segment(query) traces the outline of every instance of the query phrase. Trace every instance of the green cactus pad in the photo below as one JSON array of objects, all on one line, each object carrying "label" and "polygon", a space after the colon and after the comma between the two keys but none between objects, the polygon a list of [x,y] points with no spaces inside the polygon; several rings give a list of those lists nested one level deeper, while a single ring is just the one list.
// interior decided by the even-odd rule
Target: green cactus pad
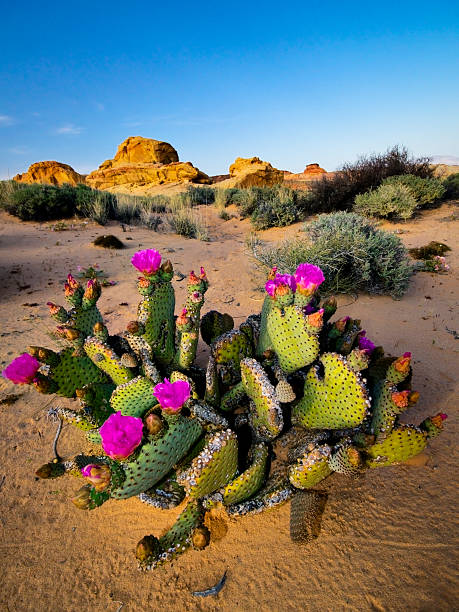
[{"label": "green cactus pad", "polygon": [[136,460],[123,465],[126,476],[123,486],[112,491],[112,497],[119,499],[131,497],[140,493],[152,487],[169,473],[173,466],[182,458],[201,435],[202,429],[197,420],[179,416],[169,422],[169,428],[162,437],[147,443],[142,447]]},{"label": "green cactus pad", "polygon": [[[306,328],[308,320],[300,308],[291,305],[281,309],[277,307],[272,307],[267,318],[267,330],[271,340],[272,346],[278,357],[280,366],[285,373],[289,374],[312,363],[317,357],[319,353],[319,340],[316,334],[308,332]],[[321,331],[318,327],[317,332]]]},{"label": "green cactus pad", "polygon": [[307,490],[309,491],[298,491],[293,497],[291,502],[290,519],[290,536],[292,541],[298,544],[306,544],[318,537],[321,529],[322,516],[324,511],[328,495],[322,492]]},{"label": "green cactus pad", "polygon": [[304,395],[292,410],[292,423],[301,425],[306,428],[315,429],[338,429],[355,427],[361,424],[366,416],[369,403],[366,387],[358,372],[349,367],[344,357],[335,353],[324,353],[320,359],[324,368],[324,378],[320,379],[317,367],[310,369],[305,380]]},{"label": "green cactus pad", "polygon": [[219,408],[224,412],[228,412],[234,410],[238,406],[242,399],[246,396],[246,392],[242,381],[235,385],[228,391],[222,396]]},{"label": "green cactus pad", "polygon": [[349,443],[342,443],[335,451],[329,460],[328,463],[332,471],[350,476],[354,476],[360,473],[363,467],[361,456],[358,450]]},{"label": "green cactus pad", "polygon": [[164,563],[172,560],[187,550],[192,545],[192,537],[193,531],[203,522],[203,510],[201,504],[197,501],[191,500],[177,519],[176,523],[159,539],[159,546],[163,552],[158,551],[156,555],[148,558],[140,564],[147,570],[153,569]]},{"label": "green cactus pad", "polygon": [[206,344],[211,345],[218,337],[234,328],[234,319],[228,314],[222,314],[216,310],[211,310],[202,317],[200,325],[201,333],[202,338]]},{"label": "green cactus pad", "polygon": [[200,454],[192,460],[191,467],[177,475],[177,482],[185,488],[187,495],[193,498],[199,498],[210,494],[228,483],[236,473],[238,461],[238,450],[237,437],[232,430],[228,429],[213,434]]},{"label": "green cactus pad", "polygon": [[260,490],[256,496],[248,500],[226,506],[227,513],[232,516],[236,516],[256,514],[266,510],[277,508],[287,502],[292,496],[294,492],[287,479],[280,474],[276,474],[268,480],[264,487]]},{"label": "green cactus pad", "polygon": [[295,487],[301,489],[308,489],[313,487],[332,473],[328,463],[331,456],[331,448],[327,445],[320,445],[313,450],[307,452],[298,459],[295,464],[290,466],[288,473],[290,483]]},{"label": "green cactus pad", "polygon": [[87,356],[75,356],[72,347],[59,352],[59,362],[51,368],[49,375],[51,380],[57,384],[58,388],[57,393],[65,397],[74,397],[76,390],[90,383],[101,383],[107,380],[105,376],[92,362]]},{"label": "green cactus pad", "polygon": [[143,336],[151,348],[154,356],[160,364],[164,366],[168,364],[172,361],[175,349],[174,344],[175,337],[174,324],[175,294],[170,282],[154,284],[153,294],[144,297],[138,308],[138,321],[145,326],[145,332]]},{"label": "green cactus pad", "polygon": [[241,502],[253,496],[260,488],[265,480],[268,457],[268,449],[265,444],[261,443],[255,446],[252,453],[253,457],[253,461],[249,468],[227,485],[223,492],[223,503],[227,505]]},{"label": "green cactus pad", "polygon": [[216,363],[220,365],[225,364],[231,364],[234,368],[236,372],[239,372],[239,366],[241,359],[252,355],[252,347],[249,339],[246,334],[238,330],[232,330],[221,335],[212,345],[212,355],[214,356]]},{"label": "green cactus pad", "polygon": [[378,381],[373,388],[373,404],[372,408],[373,416],[371,424],[371,432],[377,436],[378,441],[382,441],[393,429],[397,416],[406,408],[399,408],[392,400],[392,393],[397,391],[396,387],[392,386],[386,381]]},{"label": "green cactus pad", "polygon": [[427,444],[427,434],[416,427],[411,425],[402,425],[392,430],[382,442],[379,442],[365,449],[368,456],[367,465],[371,468],[388,466],[405,461],[417,455],[424,450]]},{"label": "green cactus pad", "polygon": [[267,350],[272,349],[272,344],[271,339],[268,332],[268,318],[269,314],[273,308],[274,302],[270,296],[266,295],[262,308],[259,334],[257,346],[256,351],[256,355],[259,357],[263,356],[263,353]]},{"label": "green cactus pad", "polygon": [[115,388],[112,383],[94,383],[89,385],[85,385],[82,389],[77,391],[77,395],[83,408],[88,415],[89,413],[96,423],[98,425],[102,425],[113,411],[110,405],[110,398]]},{"label": "green cactus pad", "polygon": [[106,344],[94,337],[90,337],[86,339],[84,346],[87,355],[96,366],[110,377],[116,385],[124,384],[134,378],[135,375],[129,367],[123,366],[120,360],[114,351]]},{"label": "green cactus pad", "polygon": [[246,393],[252,401],[250,416],[250,423],[255,432],[257,438],[267,440],[274,439],[282,431],[283,425],[283,417],[281,407],[276,395],[275,388],[270,382],[266,373],[261,365],[255,359],[247,358],[241,361],[241,370],[242,382]]},{"label": "green cactus pad", "polygon": [[91,336],[93,333],[93,328],[96,323],[102,323],[103,319],[101,314],[96,306],[92,306],[85,310],[79,307],[71,309],[69,313],[69,325],[78,330],[82,333],[84,337]]},{"label": "green cactus pad", "polygon": [[154,384],[148,379],[140,376],[133,379],[128,382],[118,386],[112,394],[110,402],[113,411],[119,411],[124,415],[138,417],[142,417],[145,412],[157,404],[159,402],[153,394]]}]

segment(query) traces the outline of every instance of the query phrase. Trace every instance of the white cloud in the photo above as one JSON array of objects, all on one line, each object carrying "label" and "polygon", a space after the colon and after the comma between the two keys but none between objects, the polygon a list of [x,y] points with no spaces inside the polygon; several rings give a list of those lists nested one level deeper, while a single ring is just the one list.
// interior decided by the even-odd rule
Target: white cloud
[{"label": "white cloud", "polygon": [[12,117],[7,115],[0,115],[0,126],[8,126],[14,123],[14,121]]},{"label": "white cloud", "polygon": [[83,130],[84,128],[77,126],[73,124],[67,124],[58,128],[57,127],[56,133],[60,134],[69,135],[75,135],[80,134]]}]

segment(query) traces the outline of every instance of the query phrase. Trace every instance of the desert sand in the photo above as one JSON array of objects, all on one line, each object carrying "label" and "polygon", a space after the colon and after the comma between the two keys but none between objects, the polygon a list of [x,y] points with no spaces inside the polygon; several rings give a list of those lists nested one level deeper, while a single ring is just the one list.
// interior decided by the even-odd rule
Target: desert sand
[{"label": "desert sand", "polygon": [[[173,523],[178,510],[157,511],[135,499],[107,503],[90,513],[76,509],[69,499],[80,484],[71,477],[37,482],[33,471],[51,458],[56,425],[46,421],[46,408],[64,403],[58,398],[44,396],[0,378],[0,400],[13,392],[21,395],[13,405],[0,404],[0,611],[105,612],[153,610],[264,611],[450,611],[459,609],[457,547],[457,381],[459,342],[450,330],[458,331],[459,223],[454,205],[446,204],[404,224],[384,224],[385,229],[402,230],[401,237],[407,246],[420,246],[437,239],[453,248],[447,259],[451,269],[447,275],[417,274],[401,302],[385,296],[340,296],[338,314],[361,317],[368,336],[392,355],[412,350],[414,363],[413,388],[421,392],[420,402],[403,415],[403,421],[418,423],[426,416],[442,411],[449,414],[444,433],[430,442],[425,457],[412,466],[405,465],[368,471],[363,479],[353,480],[335,473],[327,482],[329,496],[319,538],[307,547],[292,543],[289,536],[289,504],[261,515],[227,520],[220,526],[227,535],[201,552],[191,550],[172,563],[149,573],[139,573],[134,555],[135,544],[146,534],[158,535]],[[117,284],[104,290],[99,305],[112,333],[120,332],[135,314],[138,297],[135,287],[136,273],[129,260],[139,248],[156,248],[172,260],[176,273],[204,266],[211,283],[202,313],[213,308],[233,315],[237,324],[261,308],[263,294],[258,290],[262,278],[246,255],[245,236],[252,230],[248,221],[219,219],[214,208],[200,209],[209,227],[211,241],[206,243],[135,227],[123,232],[118,223],[102,228],[91,222],[63,232],[52,231],[49,224],[23,223],[2,212],[0,220],[1,369],[30,344],[54,345],[47,334],[54,326],[48,315],[47,301],[62,302],[63,280],[68,272],[97,263]],[[65,425],[59,443],[59,454],[70,457],[88,447],[82,432]],[[107,251],[90,246],[95,236],[112,232],[127,245],[124,251]],[[272,242],[300,234],[301,223],[290,227],[260,232],[260,237]],[[227,583],[216,597],[196,598],[190,592],[213,586],[227,569]],[[175,279],[178,307],[185,294],[185,283]],[[199,350],[199,362],[204,365],[207,352],[203,345]]]}]

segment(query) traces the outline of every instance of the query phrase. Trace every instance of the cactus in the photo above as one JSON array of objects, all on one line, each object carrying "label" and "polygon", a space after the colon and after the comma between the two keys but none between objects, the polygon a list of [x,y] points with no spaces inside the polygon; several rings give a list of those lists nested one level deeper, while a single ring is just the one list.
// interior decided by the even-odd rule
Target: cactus
[{"label": "cactus", "polygon": [[[57,457],[37,470],[37,476],[48,480],[69,474],[85,480],[72,501],[80,509],[94,510],[104,503],[136,496],[157,510],[185,506],[176,523],[160,538],[147,534],[137,545],[136,555],[142,568],[152,569],[184,552],[190,546],[200,549],[209,543],[209,530],[203,525],[205,509],[224,508],[231,517],[273,509],[292,498],[290,530],[292,541],[301,544],[311,542],[319,533],[326,495],[316,489],[333,472],[339,478],[363,475],[366,469],[389,466],[405,461],[422,451],[430,440],[441,432],[446,415],[440,414],[425,419],[419,426],[399,424],[399,414],[417,401],[419,394],[410,390],[411,364],[409,352],[398,358],[388,357],[367,338],[359,320],[346,317],[331,321],[337,306],[333,297],[320,304],[318,289],[323,279],[321,270],[310,264],[301,264],[293,276],[270,271],[261,315],[250,315],[236,330],[231,316],[212,311],[199,318],[208,284],[204,270],[189,275],[186,301],[178,317],[174,317],[175,297],[171,282],[173,267],[156,250],[137,252],[131,261],[141,274],[137,287],[141,296],[137,320],[129,322],[124,333],[111,337],[96,306],[101,287],[93,281],[84,289],[70,274],[64,288],[70,310],[49,303],[52,317],[59,323],[57,333],[67,344],[60,352],[33,345],[5,369],[3,375],[18,384],[31,384],[40,392],[76,398],[80,406],[55,408],[55,415],[83,430],[89,443],[99,446],[98,455],[80,455],[70,460]],[[211,346],[206,372],[195,364],[200,329],[203,340]]]}]

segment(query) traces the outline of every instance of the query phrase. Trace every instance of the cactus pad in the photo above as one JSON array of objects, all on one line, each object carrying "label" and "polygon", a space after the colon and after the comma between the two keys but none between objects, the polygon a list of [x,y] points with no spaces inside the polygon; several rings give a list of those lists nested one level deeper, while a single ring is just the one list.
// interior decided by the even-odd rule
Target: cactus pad
[{"label": "cactus pad", "polygon": [[313,450],[307,452],[297,459],[296,463],[290,466],[288,475],[291,484],[295,487],[301,489],[308,489],[313,487],[327,477],[331,472],[328,462],[331,456],[331,448],[327,445],[318,446]]},{"label": "cactus pad", "polygon": [[[301,308],[290,305],[283,309],[276,307],[272,307],[268,315],[267,322],[267,329],[272,346],[278,357],[280,366],[285,373],[289,374],[312,363],[317,357],[319,353],[319,340],[316,334],[307,331],[307,321],[308,317],[304,315]],[[318,327],[317,332],[321,331]]]},{"label": "cactus pad", "polygon": [[334,429],[351,428],[360,425],[366,416],[369,403],[366,388],[359,374],[349,367],[344,357],[335,353],[325,353],[320,360],[324,367],[324,376],[322,380],[319,376],[319,371],[317,367],[310,369],[307,375],[304,388],[304,396],[292,410],[292,422],[313,429]]},{"label": "cactus pad", "polygon": [[274,438],[282,431],[283,425],[283,417],[279,402],[277,398],[275,389],[269,380],[267,375],[261,365],[255,359],[247,358],[241,362],[241,368],[242,382],[246,393],[252,401],[250,417],[250,423],[254,431],[257,438],[269,440]]},{"label": "cactus pad", "polygon": [[375,444],[367,448],[366,452],[368,456],[367,465],[371,468],[388,466],[405,461],[417,455],[424,450],[427,444],[427,434],[416,427],[411,425],[402,425],[392,430],[392,431],[383,441]]},{"label": "cactus pad", "polygon": [[140,376],[133,379],[128,382],[118,386],[113,393],[110,402],[111,406],[114,411],[120,411],[122,415],[127,415],[137,417],[142,417],[145,412],[157,404],[159,402],[153,394],[154,384],[148,379]]},{"label": "cactus pad", "polygon": [[106,378],[102,372],[93,364],[89,358],[85,356],[75,356],[72,347],[59,352],[59,362],[51,368],[50,377],[58,386],[57,394],[67,397],[74,397],[76,390],[88,384],[96,382],[98,383],[105,382]]},{"label": "cactus pad", "polygon": [[253,496],[259,490],[265,479],[268,457],[268,449],[265,444],[261,443],[255,446],[253,450],[253,461],[250,467],[226,486],[223,492],[223,503],[227,505],[241,502]]},{"label": "cactus pad", "polygon": [[119,385],[127,382],[136,376],[129,367],[123,366],[120,360],[114,351],[106,344],[94,337],[88,337],[85,342],[84,347],[88,356],[94,364],[111,378],[115,384]]},{"label": "cactus pad", "polygon": [[236,435],[232,430],[228,429],[216,433],[211,436],[203,450],[193,460],[189,469],[177,474],[177,480],[185,489],[188,496],[195,498],[200,498],[212,493],[229,482],[234,476],[237,470],[238,454],[238,447]]},{"label": "cactus pad", "polygon": [[290,519],[290,536],[292,541],[298,544],[306,544],[317,538],[320,532],[321,528],[322,515],[324,511],[327,499],[327,494],[312,490],[310,491],[298,491],[293,497],[291,502]]}]

